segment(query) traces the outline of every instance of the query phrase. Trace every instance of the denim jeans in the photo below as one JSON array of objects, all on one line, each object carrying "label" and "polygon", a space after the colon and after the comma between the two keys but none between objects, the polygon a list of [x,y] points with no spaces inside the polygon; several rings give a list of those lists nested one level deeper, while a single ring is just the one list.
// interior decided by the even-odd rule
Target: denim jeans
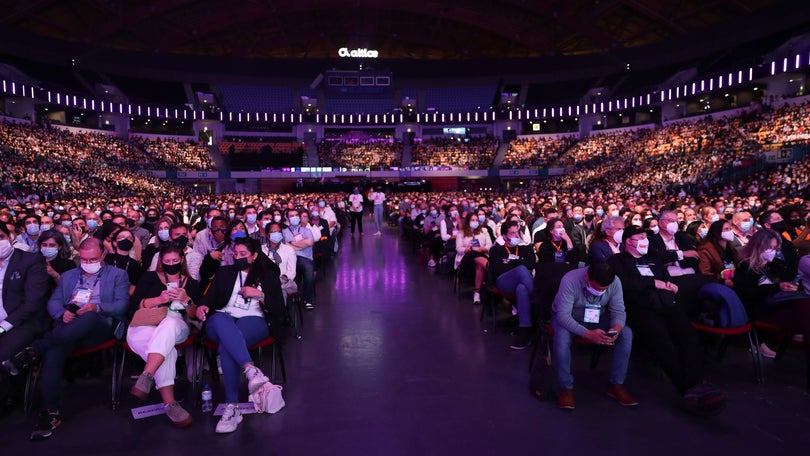
[{"label": "denim jeans", "polygon": [[380,232],[382,228],[383,224],[383,205],[374,205],[373,217],[377,232]]},{"label": "denim jeans", "polygon": [[[554,332],[554,340],[552,354],[552,361],[556,374],[559,388],[573,388],[574,378],[571,373],[571,346],[575,335],[557,324],[556,320],[552,320],[552,325]],[[623,384],[627,373],[632,345],[633,334],[630,328],[625,326],[614,342],[613,362],[609,379],[610,384]],[[610,318],[601,318],[598,327],[606,331],[610,328]]]},{"label": "denim jeans", "polygon": [[[242,371],[245,364],[252,362],[249,352],[247,348],[270,336],[269,328],[264,318],[254,316],[235,318],[223,312],[214,312],[207,320],[205,324],[205,331],[207,336],[219,344],[219,352],[225,387],[227,403],[238,403],[238,394]],[[211,366],[213,370],[217,366]]]},{"label": "denim jeans", "polygon": [[72,351],[81,347],[89,347],[100,344],[113,337],[113,328],[108,319],[97,313],[86,313],[65,324],[61,319],[55,321],[53,329],[42,338],[33,342],[32,347],[37,354],[42,357],[42,363],[40,385],[43,398],[43,409],[58,410],[59,404],[61,385],[64,375],[64,370],[67,359]]},{"label": "denim jeans", "polygon": [[306,303],[313,303],[314,297],[314,263],[312,259],[306,258],[298,255],[296,265],[296,274],[302,278],[302,285],[299,292],[302,296],[303,301]]},{"label": "denim jeans", "polygon": [[519,324],[520,327],[531,327],[531,308],[530,297],[533,292],[533,278],[530,271],[524,266],[520,265],[500,275],[496,280],[496,286],[501,290],[507,293],[514,294],[517,300],[516,305],[518,310]]}]

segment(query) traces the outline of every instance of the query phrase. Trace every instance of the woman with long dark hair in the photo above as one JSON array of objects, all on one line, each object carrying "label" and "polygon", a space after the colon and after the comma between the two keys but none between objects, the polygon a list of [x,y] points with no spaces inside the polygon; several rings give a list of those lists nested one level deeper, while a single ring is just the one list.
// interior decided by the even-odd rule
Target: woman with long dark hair
[{"label": "woman with long dark hair", "polygon": [[205,322],[204,331],[209,338],[218,343],[226,395],[226,409],[216,427],[216,433],[226,433],[235,431],[242,419],[238,406],[238,395],[241,372],[244,372],[248,382],[248,391],[252,395],[270,380],[254,364],[248,351],[249,347],[266,338],[275,330],[279,328],[284,306],[278,269],[270,266],[261,251],[259,242],[250,238],[239,238],[233,241],[234,263],[219,269],[196,311],[197,317]]}]

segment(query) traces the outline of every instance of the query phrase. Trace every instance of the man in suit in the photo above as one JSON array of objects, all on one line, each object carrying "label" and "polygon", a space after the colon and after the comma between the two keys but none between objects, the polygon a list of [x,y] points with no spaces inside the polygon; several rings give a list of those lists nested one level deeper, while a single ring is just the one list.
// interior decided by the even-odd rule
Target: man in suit
[{"label": "man in suit", "polygon": [[719,412],[724,405],[725,395],[703,383],[703,354],[699,345],[698,337],[682,305],[677,304],[681,294],[677,285],[672,282],[665,266],[658,262],[657,256],[648,253],[650,244],[646,231],[640,227],[630,226],[623,233],[624,251],[609,258],[608,262],[621,280],[628,322],[637,338],[656,358],[664,371],[682,396],[687,410],[699,415],[711,415]]},{"label": "man in suit", "polygon": [[24,367],[35,358],[42,358],[40,386],[43,398],[43,410],[31,436],[31,440],[40,440],[50,437],[53,430],[62,423],[59,412],[60,390],[66,361],[70,353],[78,347],[88,347],[99,344],[113,337],[116,326],[126,317],[129,300],[130,283],[126,271],[106,265],[104,261],[105,251],[101,240],[91,237],[82,242],[79,249],[80,268],[70,270],[64,273],[47,305],[47,310],[55,322],[53,328],[42,338],[34,341],[31,346],[14,356],[12,363],[16,369]]},{"label": "man in suit", "polygon": [[[0,360],[5,360],[21,350],[47,330],[49,323],[46,312],[46,306],[49,280],[43,257],[39,252],[29,253],[13,247],[14,236],[5,223],[0,224]],[[10,379],[6,377],[6,373],[1,371],[0,379],[0,404],[5,403],[11,390]]]}]

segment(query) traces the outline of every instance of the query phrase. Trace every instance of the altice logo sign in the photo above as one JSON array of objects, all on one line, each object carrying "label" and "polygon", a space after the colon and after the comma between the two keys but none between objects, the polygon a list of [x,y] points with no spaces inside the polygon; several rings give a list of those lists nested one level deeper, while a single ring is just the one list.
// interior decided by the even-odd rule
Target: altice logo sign
[{"label": "altice logo sign", "polygon": [[343,47],[338,50],[339,57],[366,58],[378,58],[379,54],[377,50],[362,48],[354,49],[350,50],[345,47]]}]

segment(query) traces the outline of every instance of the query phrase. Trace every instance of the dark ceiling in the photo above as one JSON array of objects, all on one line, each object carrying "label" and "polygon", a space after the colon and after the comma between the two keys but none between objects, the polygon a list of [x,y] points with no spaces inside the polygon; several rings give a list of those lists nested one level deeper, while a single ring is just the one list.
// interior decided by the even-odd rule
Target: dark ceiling
[{"label": "dark ceiling", "polygon": [[780,7],[780,0],[572,0],[532,1],[528,0],[470,1],[425,0],[420,1],[366,0],[343,1],[329,0],[48,0],[10,1],[1,0],[0,27],[9,30],[22,30],[50,38],[120,50],[203,56],[263,58],[335,58],[340,47],[377,49],[383,58],[447,60],[537,57],[541,56],[593,54],[671,41],[746,19]]}]

